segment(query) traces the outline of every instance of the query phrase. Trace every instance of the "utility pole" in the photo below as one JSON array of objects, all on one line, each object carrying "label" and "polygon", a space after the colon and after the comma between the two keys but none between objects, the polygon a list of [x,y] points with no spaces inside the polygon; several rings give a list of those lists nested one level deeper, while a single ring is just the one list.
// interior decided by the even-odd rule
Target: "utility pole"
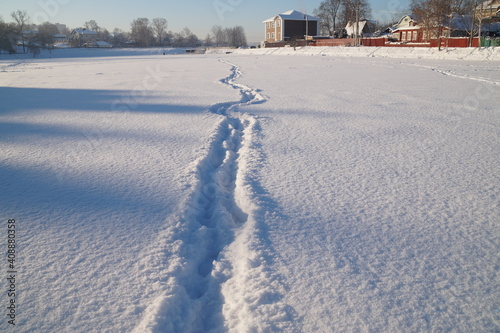
[{"label": "utility pole", "polygon": [[355,40],[354,42],[355,46],[359,46],[359,23],[360,5],[360,0],[357,0],[356,3],[356,14],[355,25],[356,23],[355,30]]},{"label": "utility pole", "polygon": [[474,25],[476,17],[477,0],[476,0],[474,4],[473,13],[471,23],[471,29],[469,43],[469,47],[472,47],[473,43],[474,33]]},{"label": "utility pole", "polygon": [[306,37],[305,35],[306,42],[306,46],[310,45],[309,44],[309,38],[308,40],[309,32],[309,28],[308,19],[307,10],[305,14],[306,22]]},{"label": "utility pole", "polygon": [[478,47],[480,48],[481,47],[481,43],[482,25],[484,9],[483,7],[484,3],[484,0],[482,3],[481,1],[480,16],[478,29],[479,33],[479,39],[478,43],[479,43]]}]

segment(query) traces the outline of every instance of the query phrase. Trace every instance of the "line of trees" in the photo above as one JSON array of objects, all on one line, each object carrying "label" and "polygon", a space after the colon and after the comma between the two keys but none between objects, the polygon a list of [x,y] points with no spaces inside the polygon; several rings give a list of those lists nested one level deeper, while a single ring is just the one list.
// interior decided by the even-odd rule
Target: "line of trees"
[{"label": "line of trees", "polygon": [[[110,43],[117,46],[127,46],[146,47],[159,46],[182,47],[195,47],[204,44],[188,27],[179,32],[167,31],[168,21],[163,18],[150,19],[142,17],[133,20],[130,25],[130,33],[116,28],[111,33],[106,29],[101,27],[95,20],[86,21],[80,28],[96,32],[96,39]],[[52,47],[55,42],[54,35],[60,33],[57,26],[49,22],[45,22],[35,27],[30,24],[30,19],[26,11],[19,10],[11,13],[12,23],[6,23],[0,16],[0,51],[15,52],[16,43],[23,46],[23,52],[26,52],[26,46],[46,48]],[[247,46],[247,40],[243,27],[224,28],[220,26],[214,26],[204,41],[207,46]],[[27,34],[26,30],[36,30],[36,33]],[[64,32],[69,38],[70,30]]]},{"label": "line of trees", "polygon": [[208,34],[205,40],[205,45],[210,46],[225,46],[244,47],[248,46],[246,35],[243,26],[237,26],[230,28],[224,28],[219,25],[214,25],[211,30],[211,34]]},{"label": "line of trees", "polygon": [[151,21],[147,18],[136,18],[131,24],[131,31],[129,36],[131,41],[134,45],[139,47],[160,46],[185,47],[192,47],[200,45],[201,43],[199,39],[189,28],[185,27],[181,32],[175,33],[171,31],[167,31],[168,23],[166,19],[162,18],[155,18]]}]

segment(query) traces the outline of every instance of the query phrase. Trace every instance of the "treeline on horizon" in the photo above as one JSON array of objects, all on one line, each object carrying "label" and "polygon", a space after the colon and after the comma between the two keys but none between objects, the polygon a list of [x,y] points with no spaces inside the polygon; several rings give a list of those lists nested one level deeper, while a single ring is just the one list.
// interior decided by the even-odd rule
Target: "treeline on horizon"
[{"label": "treeline on horizon", "polygon": [[[130,23],[130,33],[117,28],[110,32],[93,20],[89,20],[81,27],[97,33],[97,40],[107,42],[115,46],[149,47],[154,46],[185,47],[202,46],[247,47],[247,39],[243,26],[227,27],[222,27],[216,24],[208,33],[203,41],[187,27],[179,32],[167,31],[168,21],[163,18],[137,18]],[[388,13],[381,23],[376,24],[378,29],[383,29],[397,22],[404,14],[409,14],[419,20],[421,25],[430,28],[435,26],[440,27],[446,26],[452,14],[469,15],[473,16],[474,9],[479,0],[410,0],[410,8],[404,9],[395,4],[392,13]],[[45,22],[36,26],[37,34],[31,34],[30,39],[26,41],[23,32],[34,28],[26,11],[18,10],[10,14],[14,22],[6,23],[0,15],[0,51],[16,52],[15,45],[34,45],[44,48],[51,48],[54,44],[54,35],[60,33],[70,36],[71,30],[60,31],[55,23]],[[348,22],[370,18],[372,12],[369,0],[323,0],[312,13],[320,19],[320,31],[321,35],[334,37],[341,36],[344,28]],[[69,40],[70,46],[82,46],[79,40]]]},{"label": "treeline on horizon", "polygon": [[248,46],[246,35],[243,26],[225,27],[214,25],[203,41],[187,27],[179,32],[168,31],[168,21],[163,18],[155,18],[151,20],[147,18],[138,18],[133,20],[130,25],[130,32],[126,32],[120,29],[116,28],[111,32],[101,26],[94,20],[90,20],[84,23],[83,26],[72,29],[67,28],[61,29],[61,25],[47,22],[37,25],[32,24],[26,10],[18,10],[10,14],[14,22],[7,23],[0,15],[0,50],[12,53],[16,53],[16,45],[22,45],[24,53],[26,48],[52,48],[56,42],[56,35],[61,34],[66,35],[69,46],[77,47],[82,46],[81,40],[71,37],[71,31],[79,29],[96,32],[95,39],[99,41],[103,41],[118,47],[194,47],[201,46],[244,47]]}]

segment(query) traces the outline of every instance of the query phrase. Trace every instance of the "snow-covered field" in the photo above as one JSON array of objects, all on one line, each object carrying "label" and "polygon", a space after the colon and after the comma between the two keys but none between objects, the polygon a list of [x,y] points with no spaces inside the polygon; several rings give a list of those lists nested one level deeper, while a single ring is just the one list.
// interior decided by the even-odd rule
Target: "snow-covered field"
[{"label": "snow-covered field", "polygon": [[[214,51],[204,55],[183,55],[176,51],[58,50],[37,59],[0,57],[0,167],[1,277],[15,269],[15,283],[2,278],[0,331],[35,332],[500,332],[499,242],[500,63],[497,50],[436,52],[409,49],[390,56],[363,48],[303,49],[262,50]],[[8,219],[16,219],[14,269],[8,267]],[[11,299],[15,301],[15,328],[7,315]],[[13,283],[16,296],[7,296]]]}]

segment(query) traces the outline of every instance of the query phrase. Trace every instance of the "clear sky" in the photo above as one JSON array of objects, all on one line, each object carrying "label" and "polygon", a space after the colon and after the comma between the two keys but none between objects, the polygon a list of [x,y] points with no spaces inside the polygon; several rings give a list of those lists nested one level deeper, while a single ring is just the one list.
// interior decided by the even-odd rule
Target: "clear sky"
[{"label": "clear sky", "polygon": [[[83,26],[84,22],[94,20],[102,27],[111,31],[115,28],[119,28],[125,31],[130,31],[130,24],[135,18],[144,17],[151,19],[158,17],[168,19],[168,30],[179,32],[185,27],[189,27],[200,39],[204,39],[212,26],[217,25],[228,27],[240,25],[245,28],[249,42],[253,43],[264,39],[264,30],[262,21],[280,13],[293,9],[312,14],[313,10],[319,6],[322,0],[179,0],[127,0],[0,0],[0,14],[6,22],[12,21],[10,13],[16,9],[27,10],[32,22],[38,24],[46,21],[65,24],[71,29]],[[402,16],[404,10],[408,8],[409,0],[369,0],[373,11],[373,20],[388,21],[394,16]]]}]

